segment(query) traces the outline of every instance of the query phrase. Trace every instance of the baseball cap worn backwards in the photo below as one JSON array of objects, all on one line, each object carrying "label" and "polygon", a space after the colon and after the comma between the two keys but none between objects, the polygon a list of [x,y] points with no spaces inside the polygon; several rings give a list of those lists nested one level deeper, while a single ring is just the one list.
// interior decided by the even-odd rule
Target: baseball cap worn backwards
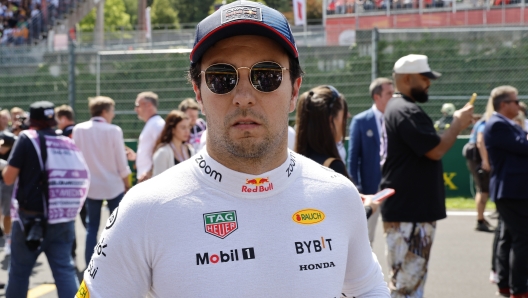
[{"label": "baseball cap worn backwards", "polygon": [[440,77],[441,73],[434,71],[432,71],[428,64],[428,57],[424,55],[411,54],[406,56],[402,57],[396,61],[393,71],[398,74],[420,74],[425,76],[431,79],[436,79]]},{"label": "baseball cap worn backwards", "polygon": [[199,61],[207,50],[220,40],[239,35],[258,35],[267,37],[277,42],[294,58],[298,58],[298,53],[297,49],[290,26],[286,18],[281,13],[276,10],[256,2],[240,0],[226,5],[221,6],[218,10],[200,22],[196,28],[196,39],[190,57],[191,63],[193,64]]}]

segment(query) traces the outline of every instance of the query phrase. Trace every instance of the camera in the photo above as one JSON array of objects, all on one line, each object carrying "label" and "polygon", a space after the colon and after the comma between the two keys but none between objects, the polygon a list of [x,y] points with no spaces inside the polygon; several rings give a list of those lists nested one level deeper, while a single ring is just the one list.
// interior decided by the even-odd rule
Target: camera
[{"label": "camera", "polygon": [[29,129],[29,125],[27,123],[27,117],[23,115],[17,115],[16,117],[16,121],[19,122],[19,126],[18,126],[20,130],[25,130]]},{"label": "camera", "polygon": [[26,217],[24,221],[24,229],[26,237],[25,241],[26,245],[30,251],[35,251],[40,247],[41,243],[45,236],[45,229],[46,219],[42,216],[33,216],[31,217]]}]

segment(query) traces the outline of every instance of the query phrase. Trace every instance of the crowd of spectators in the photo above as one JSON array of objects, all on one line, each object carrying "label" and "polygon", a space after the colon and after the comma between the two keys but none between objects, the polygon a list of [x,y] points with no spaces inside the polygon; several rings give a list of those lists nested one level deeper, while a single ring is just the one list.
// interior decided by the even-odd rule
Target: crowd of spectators
[{"label": "crowd of spectators", "polygon": [[[361,7],[363,11],[386,10],[388,4],[390,9],[418,9],[420,6],[420,0],[331,0],[327,7],[327,15],[340,14],[346,14],[355,13],[356,5],[357,3],[357,8]],[[466,7],[480,7],[488,5],[487,1],[489,1],[489,6],[500,6],[504,4],[507,5],[521,3],[522,0],[471,0]],[[453,0],[423,0],[423,8],[433,8],[452,7],[453,3]],[[460,3],[464,1],[456,1]]]}]

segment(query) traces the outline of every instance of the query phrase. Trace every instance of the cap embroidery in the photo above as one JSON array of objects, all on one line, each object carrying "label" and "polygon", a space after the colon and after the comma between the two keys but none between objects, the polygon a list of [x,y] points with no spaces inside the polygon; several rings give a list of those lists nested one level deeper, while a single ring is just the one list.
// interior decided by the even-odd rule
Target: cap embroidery
[{"label": "cap embroidery", "polygon": [[249,20],[258,21],[262,22],[262,15],[261,8],[248,6],[234,6],[236,7],[225,8],[221,13],[221,24],[225,24],[225,23],[237,20]]}]

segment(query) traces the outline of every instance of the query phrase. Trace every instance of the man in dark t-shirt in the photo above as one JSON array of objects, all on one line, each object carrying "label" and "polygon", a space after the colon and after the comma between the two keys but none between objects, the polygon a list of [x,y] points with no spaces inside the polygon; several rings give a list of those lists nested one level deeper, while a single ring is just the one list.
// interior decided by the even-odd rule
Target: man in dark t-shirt
[{"label": "man in dark t-shirt", "polygon": [[442,135],[438,136],[432,121],[416,102],[425,103],[428,99],[429,80],[438,78],[441,74],[431,71],[425,55],[409,55],[399,59],[394,65],[394,80],[399,94],[389,101],[384,114],[387,137],[387,157],[382,169],[381,189],[390,188],[395,189],[395,194],[384,202],[381,211],[387,243],[388,259],[390,266],[390,287],[392,297],[422,297],[427,271],[427,266],[437,221],[446,217],[442,163],[441,158],[453,145],[459,133],[471,123],[473,107],[469,104],[454,113],[452,125]]}]

